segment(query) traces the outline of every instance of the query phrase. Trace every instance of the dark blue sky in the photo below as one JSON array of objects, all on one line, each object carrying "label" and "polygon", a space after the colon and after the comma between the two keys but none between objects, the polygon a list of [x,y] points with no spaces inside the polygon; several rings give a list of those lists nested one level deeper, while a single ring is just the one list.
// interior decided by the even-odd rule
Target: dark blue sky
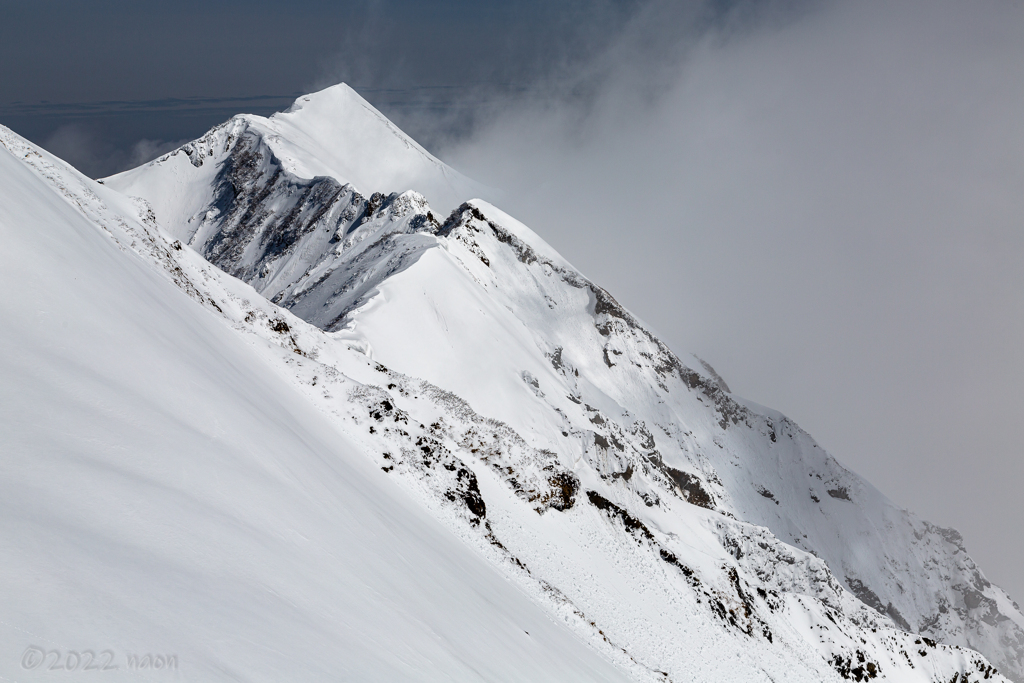
[{"label": "dark blue sky", "polygon": [[116,171],[137,160],[132,154],[139,140],[150,140],[148,151],[199,135],[239,111],[266,114],[287,106],[296,95],[346,80],[425,143],[442,128],[464,127],[475,102],[492,94],[523,86],[583,60],[607,43],[642,4],[639,0],[567,1],[554,3],[532,0],[485,2],[467,0],[346,2],[315,0],[292,2],[218,0],[142,3],[123,0],[40,0],[31,3],[3,1],[0,25],[0,61],[5,67],[0,97],[0,121],[96,177]]}]

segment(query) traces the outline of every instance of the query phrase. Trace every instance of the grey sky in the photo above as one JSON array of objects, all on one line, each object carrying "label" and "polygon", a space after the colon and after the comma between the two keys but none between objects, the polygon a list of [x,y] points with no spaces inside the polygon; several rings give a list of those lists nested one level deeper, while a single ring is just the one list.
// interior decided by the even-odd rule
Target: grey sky
[{"label": "grey sky", "polygon": [[788,413],[840,459],[897,501],[935,522],[960,528],[982,569],[1020,601],[1024,596],[1024,507],[1019,498],[1024,469],[1019,431],[1024,421],[1024,52],[1024,6],[1003,2],[827,3],[774,16],[782,21],[732,22],[683,41],[662,61],[651,63],[640,41],[664,32],[664,7],[652,6],[585,78],[598,82],[587,101],[553,102],[550,92],[507,106],[469,140],[444,150],[456,166],[506,191],[501,202],[654,327],[674,347],[694,351],[712,363],[737,393]]},{"label": "grey sky", "polygon": [[1006,1],[678,3],[622,0],[597,3],[406,1],[348,3],[186,2],[140,5],[119,0],[0,2],[0,61],[4,66],[0,121],[97,176],[122,169],[242,111],[267,113],[286,106],[296,94],[346,79],[408,131],[462,170],[504,190],[499,203],[537,230],[585,273],[606,287],[676,348],[694,351],[712,363],[737,393],[788,413],[834,454],[893,498],[934,522],[959,528],[987,576],[1024,600],[1024,507],[1017,500],[1024,464],[1017,434],[1024,403],[1024,115],[1024,7]]}]

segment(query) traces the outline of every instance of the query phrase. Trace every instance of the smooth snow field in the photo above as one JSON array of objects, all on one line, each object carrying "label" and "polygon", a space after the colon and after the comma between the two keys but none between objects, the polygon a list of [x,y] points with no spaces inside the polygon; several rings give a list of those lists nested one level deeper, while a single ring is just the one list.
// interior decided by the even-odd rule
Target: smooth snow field
[{"label": "smooth snow field", "polygon": [[[0,287],[0,435],[0,680],[28,681],[60,679],[234,681],[506,681],[628,680],[626,676],[551,618],[403,493],[224,324],[104,234],[0,146]],[[139,668],[148,654],[164,669]],[[29,647],[46,653],[44,663],[29,669],[37,656]]]}]

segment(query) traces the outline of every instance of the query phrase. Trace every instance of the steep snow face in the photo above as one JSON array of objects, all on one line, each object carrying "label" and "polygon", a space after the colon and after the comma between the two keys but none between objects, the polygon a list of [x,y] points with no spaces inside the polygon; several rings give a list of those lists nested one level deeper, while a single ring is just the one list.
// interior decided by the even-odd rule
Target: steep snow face
[{"label": "steep snow face", "polygon": [[[631,680],[956,681],[1003,680],[979,654],[901,632],[844,591],[821,559],[780,542],[771,532],[719,512],[699,473],[674,469],[658,454],[654,435],[637,420],[628,434],[614,428],[615,406],[588,384],[578,357],[551,351],[545,372],[494,375],[511,402],[499,421],[438,384],[400,372],[368,357],[355,332],[327,334],[263,299],[160,229],[146,205],[91,182],[7,131],[0,129],[0,178],[10,194],[0,206],[4,252],[3,353],[3,428],[8,447],[2,497],[7,523],[0,667],[8,679],[37,680],[56,665],[77,670],[93,653],[125,680],[171,666],[184,680]],[[622,313],[599,289],[543,260],[520,240],[526,229],[491,227],[481,207],[468,207],[432,234],[394,232],[384,241],[433,240],[406,269],[374,274],[381,287],[360,300],[379,302],[393,283],[430,274],[453,300],[483,316],[498,314],[486,297],[470,298],[482,268],[534,265],[569,278],[595,315]],[[579,448],[547,450],[522,421],[552,419],[543,402],[551,372],[578,384],[574,405],[587,416],[589,434],[565,420]],[[725,402],[705,377],[682,373],[710,399]],[[417,294],[402,287],[390,293],[413,302]],[[502,319],[510,334],[522,334],[513,319]],[[509,360],[528,363],[529,350]]]},{"label": "steep snow face", "polygon": [[[386,416],[410,377],[451,393],[485,420],[498,420],[515,438],[482,437],[467,423],[453,431],[444,420],[406,445],[411,453],[436,440],[468,467],[477,459],[524,503],[539,510],[593,508],[658,550],[656,558],[683,558],[694,575],[729,586],[727,567],[735,568],[742,580],[789,595],[807,595],[841,610],[847,590],[900,628],[948,643],[977,649],[1018,680],[1024,680],[1024,616],[1004,592],[989,583],[967,554],[956,531],[937,528],[896,507],[865,481],[844,469],[785,416],[731,395],[722,379],[698,357],[675,355],[600,288],[584,278],[527,227],[480,200],[461,206],[442,223],[416,193],[364,196],[335,178],[307,178],[276,156],[272,143],[236,120],[192,145],[214,160],[183,174],[194,189],[186,209],[170,200],[159,179],[171,157],[134,172],[132,189],[143,188],[157,215],[179,216],[167,227],[220,268],[249,282],[267,297],[381,363],[393,388],[365,410]],[[588,615],[602,614],[603,632],[618,643],[671,642],[682,626],[663,624],[636,608],[653,597],[636,594],[613,607],[576,586],[593,585],[594,576],[547,559],[554,546],[538,553],[536,543],[545,533],[515,516],[475,516],[509,553]],[[667,579],[634,563],[607,586],[609,595],[632,583],[661,584]],[[379,443],[369,448],[393,453],[381,466],[417,480],[428,475],[394,454],[403,448]],[[716,542],[713,552],[678,525],[693,527],[695,515]],[[670,655],[651,649],[638,658],[678,671]],[[441,498],[469,495],[454,484],[431,491]],[[695,570],[697,556],[722,557],[722,564]],[[616,560],[598,560],[581,540],[584,567]],[[675,594],[661,597],[666,605],[680,600]]]},{"label": "steep snow face", "polygon": [[[304,345],[317,330],[281,335],[289,320],[301,324],[157,229],[132,202],[79,174],[0,127],[0,318],[0,430],[3,456],[0,460],[0,557],[0,678],[29,682],[102,669],[103,680],[271,681],[630,680],[630,676],[531,600],[392,481],[332,419],[313,406],[294,380],[292,338]],[[331,390],[345,396],[361,383],[335,373]],[[365,375],[377,375],[364,356],[348,354]]]},{"label": "steep snow face", "polygon": [[[240,115],[212,131],[209,135],[142,167],[107,179],[107,184],[129,194],[161,199],[153,203],[161,222],[173,230],[183,220],[187,221],[201,205],[189,201],[189,196],[196,187],[205,185],[239,135],[246,134],[260,139],[283,171],[302,179],[329,177],[341,185],[349,184],[365,192],[418,190],[439,210],[449,211],[467,197],[480,195],[487,189],[467,178],[431,155],[344,83],[301,97],[287,111],[267,118],[253,115]],[[187,166],[204,169],[198,174]],[[176,211],[163,213],[171,205]],[[185,207],[185,216],[176,212]]]}]

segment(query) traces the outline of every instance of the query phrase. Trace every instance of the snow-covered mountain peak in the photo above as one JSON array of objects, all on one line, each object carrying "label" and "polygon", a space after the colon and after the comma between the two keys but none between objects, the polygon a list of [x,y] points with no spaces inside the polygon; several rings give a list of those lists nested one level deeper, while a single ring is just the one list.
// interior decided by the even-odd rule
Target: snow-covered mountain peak
[{"label": "snow-covered mountain peak", "polygon": [[[192,217],[172,214],[164,198],[180,196],[190,208],[186,196],[196,194],[198,187],[212,183],[226,156],[232,152],[238,139],[244,137],[264,148],[277,168],[301,180],[329,177],[341,185],[350,185],[366,197],[378,191],[387,194],[412,190],[422,193],[437,210],[449,211],[467,198],[487,193],[488,189],[441,162],[401,130],[346,84],[340,84],[299,97],[288,110],[265,117],[248,114],[239,115],[210,131],[207,135],[143,166],[106,178],[103,182],[130,195],[155,196],[152,204],[161,221],[170,225]],[[174,208],[181,209],[181,201]]]},{"label": "snow-covered mountain peak", "polygon": [[343,83],[298,98],[286,112],[275,114],[260,123],[267,128],[270,146],[285,163],[285,168],[303,179],[328,174],[343,183],[348,182],[364,193],[402,191],[413,189],[423,193],[438,210],[449,210],[465,199],[480,193],[480,187],[436,158],[402,131],[347,85]]},{"label": "snow-covered mountain peak", "polygon": [[[341,115],[349,107],[368,107],[378,117],[383,119],[389,124],[388,120],[346,83],[339,83],[319,90],[299,96],[285,111],[277,113],[270,117],[273,118],[296,113],[303,110],[329,109]],[[410,137],[401,135],[411,141]]]},{"label": "snow-covered mountain peak", "polygon": [[[416,151],[431,162],[440,165],[444,165],[401,130],[344,82],[321,90],[298,97],[287,110],[270,115],[269,120],[292,126],[318,141],[321,145],[338,144],[336,138],[341,134],[348,138],[369,137],[367,144],[383,144],[387,148],[386,134],[390,134],[400,147]],[[335,153],[343,150],[336,148],[328,152]],[[355,159],[361,163],[366,159]],[[358,172],[367,172],[364,168]]]}]

